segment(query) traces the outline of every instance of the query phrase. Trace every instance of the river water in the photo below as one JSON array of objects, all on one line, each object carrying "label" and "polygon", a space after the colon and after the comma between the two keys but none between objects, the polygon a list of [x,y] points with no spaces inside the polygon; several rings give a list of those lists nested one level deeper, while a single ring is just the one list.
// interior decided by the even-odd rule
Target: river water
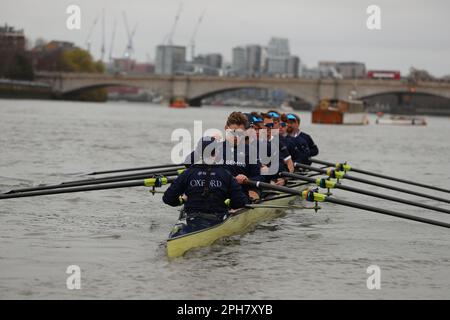
[{"label": "river water", "polygon": [[[250,233],[210,247],[190,252],[184,257],[170,261],[165,256],[165,240],[178,215],[177,209],[162,204],[161,195],[152,196],[145,187],[5,200],[0,200],[0,298],[35,299],[113,299],[317,299],[450,298],[450,230],[326,203],[316,215],[309,210],[292,210],[284,217],[262,224]],[[208,107],[179,110],[148,104],[109,103],[101,104],[54,101],[0,100],[0,190],[83,178],[82,174],[96,170],[168,163],[173,145],[169,139],[174,128],[192,129],[194,120],[202,120],[204,128],[222,128],[227,115],[234,108]],[[450,188],[450,119],[428,117],[428,127],[379,126],[372,124],[368,126],[332,126],[310,125],[310,113],[300,112],[303,130],[311,134],[320,148],[320,159],[332,161],[347,160],[356,167]],[[336,190],[335,197],[449,222],[449,215]],[[68,265],[78,265],[81,269],[81,290],[68,290],[66,285]],[[379,266],[381,289],[367,289],[367,268],[372,265]],[[448,208],[445,204],[372,187],[368,189]],[[405,187],[448,198],[448,194],[406,186]],[[347,181],[348,186],[365,187],[359,183]]]}]

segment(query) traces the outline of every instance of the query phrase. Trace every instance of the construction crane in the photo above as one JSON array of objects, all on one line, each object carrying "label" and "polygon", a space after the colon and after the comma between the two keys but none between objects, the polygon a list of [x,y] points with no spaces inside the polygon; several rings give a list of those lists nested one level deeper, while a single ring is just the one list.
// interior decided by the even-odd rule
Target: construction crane
[{"label": "construction crane", "polygon": [[111,63],[113,59],[112,54],[113,56],[113,48],[114,44],[115,36],[117,22],[118,21],[114,20],[112,34],[110,46],[109,53],[109,60]]},{"label": "construction crane", "polygon": [[181,2],[178,8],[177,15],[176,13],[175,19],[170,32],[167,37],[167,43],[168,45],[172,45],[173,43],[172,41],[178,22],[183,6],[183,2]]},{"label": "construction crane", "polygon": [[102,36],[101,53],[101,59],[99,60],[103,61],[105,52],[105,10],[103,7],[102,14]]},{"label": "construction crane", "polygon": [[206,9],[205,9],[200,16],[195,26],[194,31],[191,38],[190,42],[191,54],[191,61],[194,61],[195,55],[195,38],[197,34],[199,27],[202,21],[205,14]]},{"label": "construction crane", "polygon": [[132,55],[134,52],[133,42],[133,38],[135,34],[137,29],[138,23],[136,23],[132,31],[130,32],[128,24],[128,22],[126,14],[123,10],[122,13],[126,30],[128,39],[127,46],[124,53],[124,57],[130,59]]},{"label": "construction crane", "polygon": [[92,35],[92,33],[98,21],[99,17],[99,15],[97,15],[97,16],[94,20],[93,24],[92,24],[87,37],[85,43],[86,43],[87,51],[90,52],[91,46],[91,41],[90,39]]},{"label": "construction crane", "polygon": [[134,53],[134,48],[133,39],[135,35],[138,25],[138,23],[136,23],[133,28],[130,36],[129,43],[130,41],[129,47],[131,48],[131,52]]}]

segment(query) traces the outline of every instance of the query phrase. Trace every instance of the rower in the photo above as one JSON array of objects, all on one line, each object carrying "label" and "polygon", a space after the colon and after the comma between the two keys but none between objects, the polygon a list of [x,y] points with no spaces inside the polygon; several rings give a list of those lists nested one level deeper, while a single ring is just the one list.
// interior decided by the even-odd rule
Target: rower
[{"label": "rower", "polygon": [[301,137],[306,141],[310,150],[310,155],[311,157],[316,156],[319,154],[319,150],[317,146],[314,142],[310,135],[300,130],[300,124],[301,120],[300,119],[297,115],[290,113],[285,116],[287,116],[288,124],[288,133],[290,129],[291,131],[290,135],[294,137],[300,136]]},{"label": "rower", "polygon": [[181,174],[170,186],[165,192],[162,199],[167,204],[171,206],[176,206],[184,204],[184,212],[186,216],[187,227],[183,229],[182,233],[190,232],[212,226],[221,222],[227,217],[229,212],[226,200],[230,198],[230,209],[236,209],[244,207],[249,201],[242,189],[228,170],[224,166],[216,164],[216,153],[217,147],[221,144],[211,137],[206,137],[200,140],[195,152],[199,154],[202,159],[200,163],[192,165]]},{"label": "rower", "polygon": [[[253,202],[260,199],[260,191],[249,186],[245,183],[249,179],[256,181],[264,181],[260,171],[260,164],[257,155],[257,150],[251,143],[247,143],[246,137],[248,137],[246,130],[248,127],[247,117],[241,112],[232,112],[228,118],[225,127],[226,133],[224,142],[220,142],[217,149],[216,162],[223,164],[226,169],[234,176],[237,182]],[[200,158],[193,151],[186,159],[184,163],[188,167],[192,164],[196,163]]]},{"label": "rower", "polygon": [[[306,143],[299,144],[297,140],[293,137],[288,134],[287,129],[287,119],[285,114],[280,114],[275,111],[269,111],[269,116],[271,113],[275,122],[278,119],[278,126],[279,138],[282,143],[288,148],[289,154],[291,155],[292,163],[290,167],[288,163],[288,165],[291,172],[293,171],[294,161],[299,163],[303,160],[308,160],[307,155],[310,154]],[[274,112],[280,116],[277,119],[273,112]]]},{"label": "rower", "polygon": [[308,143],[300,136],[294,136],[292,135],[294,123],[295,123],[297,118],[294,115],[290,114],[289,119],[287,114],[282,114],[281,119],[282,123],[286,125],[284,126],[280,124],[280,135],[284,138],[282,139],[287,146],[294,162],[306,164],[310,162],[309,161],[310,153]]},{"label": "rower", "polygon": [[222,152],[219,159],[223,160],[224,165],[236,179],[243,189],[248,195],[250,199],[254,201],[259,200],[260,196],[260,190],[249,187],[245,182],[249,179],[256,181],[264,181],[263,177],[261,176],[260,165],[257,155],[257,151],[251,143],[246,143],[246,128],[248,128],[248,121],[246,116],[240,112],[232,112],[227,119],[225,127],[226,133],[222,148],[219,148]]},{"label": "rower", "polygon": [[246,126],[245,125],[246,133],[246,143],[251,145],[255,148],[257,148],[257,142],[259,134],[259,130],[262,128],[263,120],[261,116],[254,112],[250,113],[244,113],[247,119]]},{"label": "rower", "polygon": [[278,169],[276,173],[268,176],[266,178],[268,182],[273,181],[278,185],[285,185],[286,181],[284,178],[278,177],[278,172],[284,172],[289,171],[293,172],[294,167],[293,163],[292,158],[286,146],[283,142],[279,140],[278,130],[276,130],[273,115],[269,115],[268,113],[262,113],[261,115],[263,119],[263,125],[265,129],[266,135],[260,133],[259,138],[259,143],[266,143],[267,145],[268,156],[271,158],[273,157],[278,160]]},{"label": "rower", "polygon": [[253,117],[252,124],[254,126],[255,130],[258,130],[263,129],[263,120],[260,113],[255,111],[253,111],[249,114]]},{"label": "rower", "polygon": [[[286,165],[290,173],[294,171],[294,164],[292,158],[292,154],[294,154],[296,150],[293,150],[291,155],[290,143],[287,138],[286,128],[287,124],[281,121],[281,114],[275,110],[269,110],[264,116],[263,118],[271,118],[274,124],[272,132],[272,135],[278,135],[279,140],[280,144],[280,155],[285,155],[283,161]],[[263,120],[266,121],[268,120]]]}]

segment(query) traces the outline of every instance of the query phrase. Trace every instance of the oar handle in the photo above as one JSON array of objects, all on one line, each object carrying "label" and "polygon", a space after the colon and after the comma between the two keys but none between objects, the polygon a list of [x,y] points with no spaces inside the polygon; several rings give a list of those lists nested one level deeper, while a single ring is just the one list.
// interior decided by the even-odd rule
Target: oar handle
[{"label": "oar handle", "polygon": [[282,192],[295,195],[301,195],[302,191],[283,186],[280,186],[260,181],[246,180],[246,184],[252,187],[262,189],[268,189]]}]

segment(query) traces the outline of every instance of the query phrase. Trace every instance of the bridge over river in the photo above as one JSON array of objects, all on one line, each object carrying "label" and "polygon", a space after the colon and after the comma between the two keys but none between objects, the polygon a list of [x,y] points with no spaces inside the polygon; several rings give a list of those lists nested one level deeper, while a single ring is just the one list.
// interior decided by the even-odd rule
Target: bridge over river
[{"label": "bridge over river", "polygon": [[423,94],[445,98],[450,100],[450,82],[428,81],[418,81],[413,83],[405,80],[357,79],[314,79],[292,78],[254,77],[243,78],[239,77],[195,76],[133,75],[96,74],[92,73],[69,73],[41,72],[36,74],[36,80],[50,84],[55,95],[62,96],[97,88],[116,86],[133,86],[149,90],[163,96],[167,99],[178,98],[184,99],[192,106],[200,106],[203,99],[216,94],[237,89],[248,88],[279,89],[312,105],[316,104],[323,98],[337,99],[347,99],[351,96],[357,99],[367,99],[378,95],[391,94]]}]

